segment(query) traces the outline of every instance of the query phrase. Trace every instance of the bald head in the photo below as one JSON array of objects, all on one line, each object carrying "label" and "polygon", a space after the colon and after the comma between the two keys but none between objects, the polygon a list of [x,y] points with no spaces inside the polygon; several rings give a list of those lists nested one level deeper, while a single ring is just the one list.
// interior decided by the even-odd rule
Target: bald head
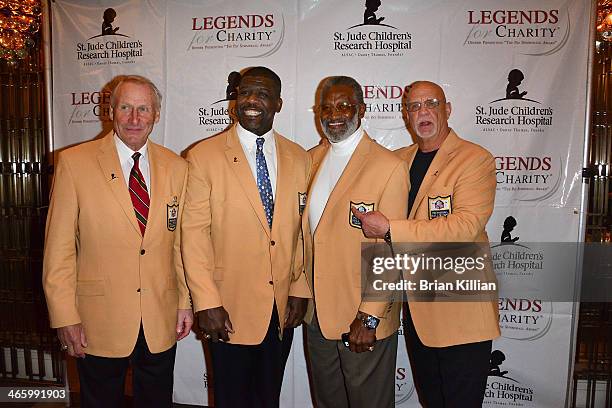
[{"label": "bald head", "polygon": [[410,128],[413,134],[417,135],[417,142],[421,151],[426,152],[438,149],[449,133],[448,121],[451,111],[451,104],[447,102],[444,91],[438,84],[428,81],[416,81],[407,87],[406,96],[406,107],[408,122]]},{"label": "bald head", "polygon": [[431,95],[435,95],[438,100],[446,102],[446,97],[443,89],[437,84],[433,82],[427,81],[415,81],[406,87],[407,95],[409,95],[413,91],[420,91],[424,90],[428,91]]}]

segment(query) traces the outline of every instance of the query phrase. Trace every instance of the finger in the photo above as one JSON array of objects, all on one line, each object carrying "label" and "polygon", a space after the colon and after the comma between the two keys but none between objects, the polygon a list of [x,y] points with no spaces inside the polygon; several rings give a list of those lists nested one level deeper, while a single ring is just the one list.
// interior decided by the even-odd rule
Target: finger
[{"label": "finger", "polygon": [[291,302],[289,302],[286,309],[284,319],[284,325],[286,326],[288,323],[292,308],[291,306]]},{"label": "finger", "polygon": [[296,313],[293,311],[287,315],[287,318],[285,323],[285,327],[293,328],[295,327]]},{"label": "finger", "polygon": [[185,324],[184,320],[179,320],[177,321],[176,330],[176,336],[177,340],[178,340],[183,337],[184,337]]},{"label": "finger", "polygon": [[186,320],[184,330],[185,336],[190,333],[191,330],[193,326],[193,320]]},{"label": "finger", "polygon": [[72,357],[77,357],[77,356],[74,351],[74,347],[70,344],[67,345],[68,348],[66,350],[67,354],[71,356]]},{"label": "finger", "polygon": [[87,341],[85,333],[86,332],[82,329],[80,333],[80,338],[81,346],[86,348],[87,346]]},{"label": "finger", "polygon": [[223,330],[219,332],[219,336],[224,342],[228,342],[229,340],[229,336],[227,331],[225,330]]},{"label": "finger", "polygon": [[225,322],[225,330],[230,333],[234,334],[234,330],[231,322],[229,318],[230,317],[228,317]]},{"label": "finger", "polygon": [[75,356],[80,358],[85,356],[85,354],[81,346],[80,342],[80,338],[79,337],[79,341],[73,341],[69,347],[69,351],[72,348],[74,355]]},{"label": "finger", "polygon": [[356,207],[351,207],[351,210],[354,215],[361,221],[365,216],[365,213],[363,213],[356,209]]},{"label": "finger", "polygon": [[219,341],[219,337],[217,332],[214,332],[210,333],[210,341],[214,342],[218,342]]}]

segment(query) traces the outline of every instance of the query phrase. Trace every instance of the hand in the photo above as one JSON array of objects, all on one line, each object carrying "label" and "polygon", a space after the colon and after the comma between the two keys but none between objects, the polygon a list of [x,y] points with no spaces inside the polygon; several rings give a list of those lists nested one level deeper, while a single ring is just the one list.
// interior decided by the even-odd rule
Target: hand
[{"label": "hand", "polygon": [[349,349],[353,352],[359,353],[373,350],[374,345],[376,341],[376,329],[368,329],[364,326],[362,321],[357,318],[356,317],[350,326],[349,339]]},{"label": "hand", "polygon": [[74,325],[64,326],[57,329],[58,338],[62,347],[67,346],[66,352],[72,357],[85,358],[85,351],[82,349],[87,347],[87,340],[81,323],[79,323]]},{"label": "hand", "polygon": [[365,213],[358,211],[355,207],[351,207],[352,214],[360,220],[364,236],[368,238],[378,238],[383,239],[390,227],[389,221],[380,211],[372,211]]},{"label": "hand", "polygon": [[216,342],[220,339],[223,341],[229,341],[229,337],[228,333],[234,333],[231,321],[227,312],[221,305],[219,307],[208,309],[198,312],[198,325],[204,332],[206,338]]},{"label": "hand", "polygon": [[306,312],[308,304],[308,299],[291,296],[289,296],[285,315],[284,326],[286,328],[294,328],[300,325],[303,321],[304,316]]},{"label": "hand", "polygon": [[179,341],[186,337],[189,333],[193,324],[193,313],[191,309],[178,309],[177,314],[177,320],[176,331],[177,335],[176,339]]}]

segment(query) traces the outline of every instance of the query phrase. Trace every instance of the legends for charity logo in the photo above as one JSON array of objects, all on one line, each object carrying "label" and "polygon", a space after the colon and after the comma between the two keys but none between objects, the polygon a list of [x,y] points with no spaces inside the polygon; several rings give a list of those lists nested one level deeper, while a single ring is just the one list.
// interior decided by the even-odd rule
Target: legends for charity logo
[{"label": "legends for charity logo", "polygon": [[567,42],[569,37],[571,24],[568,12],[558,8],[524,9],[471,9],[465,11],[465,21],[463,31],[463,46],[489,49],[493,47],[510,47],[524,55],[539,56],[551,55],[563,48]]},{"label": "legends for charity logo", "polygon": [[285,19],[282,13],[269,12],[269,13],[205,16],[195,16],[191,18],[189,29],[191,33],[185,45],[187,52],[213,52],[217,50],[234,50],[235,56],[247,58],[260,58],[267,57],[277,52],[283,44],[285,35]]}]

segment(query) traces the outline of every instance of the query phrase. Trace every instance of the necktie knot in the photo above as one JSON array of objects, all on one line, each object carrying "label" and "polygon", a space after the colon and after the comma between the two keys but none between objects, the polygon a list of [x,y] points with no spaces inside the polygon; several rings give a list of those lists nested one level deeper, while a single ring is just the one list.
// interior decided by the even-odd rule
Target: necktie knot
[{"label": "necktie knot", "polygon": [[258,137],[256,140],[257,149],[260,150],[262,150],[265,139],[262,137]]},{"label": "necktie knot", "polygon": [[139,159],[141,155],[141,153],[140,152],[136,152],[131,156],[133,159],[135,164],[138,164]]}]

